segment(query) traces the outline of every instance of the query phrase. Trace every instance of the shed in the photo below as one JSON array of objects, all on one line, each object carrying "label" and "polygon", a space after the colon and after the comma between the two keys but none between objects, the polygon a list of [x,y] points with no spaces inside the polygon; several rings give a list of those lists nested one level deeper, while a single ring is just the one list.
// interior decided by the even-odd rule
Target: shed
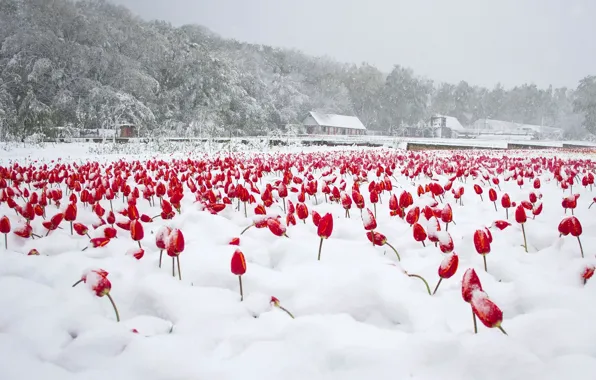
[{"label": "shed", "polygon": [[309,115],[303,122],[303,124],[306,128],[306,134],[312,134],[345,135],[362,135],[366,134],[366,128],[358,117],[332,114],[326,114],[312,111]]}]

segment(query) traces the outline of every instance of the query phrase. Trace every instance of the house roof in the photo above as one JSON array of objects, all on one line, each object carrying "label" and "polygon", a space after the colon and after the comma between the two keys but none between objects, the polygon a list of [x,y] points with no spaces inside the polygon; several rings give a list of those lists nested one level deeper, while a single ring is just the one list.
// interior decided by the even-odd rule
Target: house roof
[{"label": "house roof", "polygon": [[358,118],[354,116],[350,116],[331,114],[326,114],[315,112],[309,112],[310,116],[305,121],[305,125],[311,117],[317,125],[321,126],[343,128],[349,129],[366,130],[366,128]]},{"label": "house roof", "polygon": [[464,128],[456,117],[443,115],[436,115],[436,117],[444,117],[446,120],[446,127],[452,130],[462,132],[464,131]]},{"label": "house roof", "polygon": [[548,132],[553,133],[561,130],[553,127],[534,125],[519,123],[498,120],[490,119],[479,119],[473,124],[482,129],[489,129],[495,131],[509,132],[513,132],[521,130],[530,130],[536,132]]}]

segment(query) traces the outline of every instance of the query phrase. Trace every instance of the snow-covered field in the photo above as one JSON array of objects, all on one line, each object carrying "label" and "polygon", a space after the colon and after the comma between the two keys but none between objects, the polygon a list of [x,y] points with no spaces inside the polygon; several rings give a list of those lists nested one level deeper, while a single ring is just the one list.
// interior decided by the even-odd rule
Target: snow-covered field
[{"label": "snow-covered field", "polygon": [[[583,271],[596,263],[596,207],[589,208],[596,191],[582,179],[595,171],[594,156],[583,152],[505,151],[415,153],[377,149],[328,150],[297,152],[203,154],[186,152],[164,155],[90,155],[87,147],[73,144],[2,151],[0,160],[0,215],[8,216],[12,230],[7,236],[7,251],[0,235],[0,380],[47,379],[124,380],[241,379],[431,379],[435,380],[592,379],[596,377],[596,279],[582,280]],[[472,307],[462,299],[462,276],[473,267],[486,294],[503,311],[502,329],[486,327],[478,320],[478,334],[474,334]],[[103,247],[91,248],[88,236],[71,235],[70,223],[64,219],[55,230],[49,219],[77,203],[76,222],[88,226],[91,239],[104,237],[109,224],[93,228],[108,217],[111,202],[119,224],[126,227],[135,214],[128,206],[138,188],[137,209],[142,221],[134,222],[133,233],[114,224],[117,235]],[[354,178],[359,180],[359,191],[365,200],[364,216],[374,209],[370,197],[371,182],[382,183],[376,210],[376,228],[399,253],[401,262],[389,246],[375,246],[368,240],[360,211],[353,201],[348,219],[341,202],[330,202],[334,188],[353,199]],[[432,291],[439,280],[438,270],[443,260],[451,258],[431,241],[415,241],[410,223],[417,206],[420,212],[418,222],[431,238],[434,234],[445,247],[450,236],[459,261],[456,273],[443,281],[432,297],[418,275],[426,279]],[[311,213],[303,224],[298,209],[293,215],[297,223],[289,226],[278,189],[286,178],[288,199],[296,207],[302,191],[308,211],[333,215],[333,228],[328,239],[323,239],[320,262],[317,258],[324,221],[316,227]],[[165,251],[161,269],[156,237],[163,225],[182,231],[186,243],[180,256],[181,281],[174,261]],[[571,235],[559,237],[558,224],[572,213],[562,207],[563,198],[579,193],[574,214],[584,227],[581,236],[585,258],[581,257],[578,239]],[[45,208],[46,224],[40,215],[29,222],[38,239],[18,237],[14,231],[26,225],[27,201],[34,208],[44,191],[53,199]],[[510,226],[500,231],[493,222],[507,219],[500,200],[506,192],[519,205],[525,201],[527,250],[514,207],[508,209]],[[172,220],[146,219],[161,214],[160,200],[152,193],[161,182],[169,192],[162,199],[176,203],[177,189],[184,190],[179,214],[174,207]],[[106,283],[101,275],[88,275],[87,282],[72,287],[89,269],[104,269],[112,287],[109,293],[119,310],[120,323],[107,296],[98,297],[92,289]],[[488,273],[474,243],[474,231],[488,227],[493,239],[486,257]],[[266,203],[270,193],[272,204],[264,208],[270,217],[280,216],[281,223],[241,231],[264,216],[255,215],[256,205]],[[405,208],[406,217],[390,216],[391,197],[395,194],[400,213],[405,191],[411,193],[413,204]],[[245,299],[241,302],[238,276],[231,272],[243,269],[243,260],[233,254],[238,249],[245,255],[245,272],[241,277]],[[255,202],[245,207],[237,198],[240,183]],[[448,204],[454,217],[447,230],[442,219]],[[138,244],[132,238],[141,224],[145,234]],[[139,243],[145,249],[142,259],[132,256]],[[498,195],[496,206],[488,199],[491,187]],[[273,295],[295,318],[271,302]],[[82,203],[83,192],[97,197]],[[174,255],[175,238],[166,239]],[[572,188],[561,182],[575,176]],[[482,198],[473,190],[476,184],[483,190]],[[460,201],[455,198],[460,187],[465,189]],[[436,183],[440,189],[452,187],[439,197]],[[486,296],[477,290],[475,303]],[[27,255],[34,247],[41,255]],[[332,194],[323,194],[326,182]],[[281,227],[287,236],[275,236]],[[229,243],[239,237],[238,247]],[[113,185],[121,177],[126,183]],[[115,189],[112,202],[108,190]]]}]

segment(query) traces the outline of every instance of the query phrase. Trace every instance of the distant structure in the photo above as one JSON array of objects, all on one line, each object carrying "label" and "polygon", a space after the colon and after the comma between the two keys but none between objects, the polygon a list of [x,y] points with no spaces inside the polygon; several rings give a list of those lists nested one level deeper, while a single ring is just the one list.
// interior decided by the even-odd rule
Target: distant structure
[{"label": "distant structure", "polygon": [[136,126],[132,124],[120,124],[118,125],[120,132],[119,137],[126,138],[131,138],[138,137],[138,130]]},{"label": "distant structure", "polygon": [[435,137],[446,138],[456,138],[461,136],[465,134],[465,130],[459,121],[456,117],[440,115],[435,116],[431,117],[430,123],[433,133]]},{"label": "distant structure", "polygon": [[470,132],[474,132],[475,135],[492,135],[516,137],[520,137],[522,136],[537,140],[542,139],[561,139],[563,134],[562,129],[546,126],[534,125],[497,120],[489,119],[479,119],[472,125]]},{"label": "distant structure", "polygon": [[357,117],[331,114],[326,114],[315,112],[310,112],[308,117],[303,122],[307,134],[347,135],[366,135],[366,128],[361,121]]}]

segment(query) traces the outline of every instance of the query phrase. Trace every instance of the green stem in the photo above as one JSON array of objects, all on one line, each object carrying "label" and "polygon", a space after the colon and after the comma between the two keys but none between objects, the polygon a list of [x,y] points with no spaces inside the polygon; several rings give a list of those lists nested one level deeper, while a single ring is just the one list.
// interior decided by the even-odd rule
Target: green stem
[{"label": "green stem", "polygon": [[493,202],[495,210],[496,211],[498,211],[497,208],[496,202]]},{"label": "green stem", "polygon": [[72,287],[74,287],[78,285],[79,284],[85,280],[81,279],[79,280],[72,285]]},{"label": "green stem", "polygon": [[445,230],[447,233],[448,229],[449,223],[445,223]]},{"label": "green stem", "polygon": [[5,242],[5,249],[7,250],[8,249],[7,246],[7,234],[4,234],[5,240],[4,238]]},{"label": "green stem", "polygon": [[524,224],[521,224],[523,237],[524,239],[524,246],[526,254],[528,252],[527,243],[526,235],[525,231]]},{"label": "green stem", "polygon": [[400,256],[398,252],[392,245],[387,242],[386,241],[385,245],[389,246],[395,253],[398,259],[398,261],[402,261],[401,260]]},{"label": "green stem", "polygon": [[322,238],[321,237],[320,242],[318,253],[318,259],[320,262],[321,256],[321,254],[323,242],[324,239]]},{"label": "green stem", "polygon": [[376,220],[377,214],[376,207],[376,203],[373,203],[374,212],[375,218]]},{"label": "green stem", "polygon": [[241,303],[243,300],[243,289],[242,280],[242,276],[238,276],[239,280],[240,291],[241,299]]},{"label": "green stem", "polygon": [[138,243],[140,249],[142,249],[141,243],[140,240],[136,242]]},{"label": "green stem", "polygon": [[162,264],[162,260],[163,250],[160,250],[159,263],[159,268],[161,268]]},{"label": "green stem", "polygon": [[499,326],[496,327],[505,335],[508,335],[506,331],[499,325]]},{"label": "green stem", "polygon": [[248,226],[239,234],[242,235],[249,229],[255,225],[253,224],[252,224]]},{"label": "green stem", "polygon": [[584,256],[583,247],[579,236],[577,236],[577,239],[580,247],[581,257],[584,258]]},{"label": "green stem", "polygon": [[487,264],[486,255],[481,255],[483,256],[484,266],[485,272],[489,272],[487,270]]},{"label": "green stem", "polygon": [[442,277],[441,277],[438,282],[432,294],[434,295],[437,291],[443,279]]},{"label": "green stem", "polygon": [[478,333],[477,324],[476,316],[472,308],[473,321],[474,329],[474,333],[476,334]]},{"label": "green stem", "polygon": [[70,221],[70,227],[71,235],[73,235],[73,223],[74,222]]},{"label": "green stem", "polygon": [[432,295],[430,288],[427,281],[421,276],[416,274],[408,274],[409,277],[413,277],[418,278],[423,281],[427,289],[429,295]]},{"label": "green stem", "polygon": [[281,306],[277,306],[286,313],[293,319],[295,319],[295,318],[292,313],[283,307]]},{"label": "green stem", "polygon": [[246,202],[243,202],[244,206],[244,212],[246,218],[247,216],[247,207]]},{"label": "green stem", "polygon": [[172,276],[175,277],[175,257],[172,257]]},{"label": "green stem", "polygon": [[181,273],[179,255],[176,256],[177,262],[178,271],[179,277],[180,282],[181,280]]},{"label": "green stem", "polygon": [[114,301],[110,294],[108,292],[107,296],[112,305],[113,308],[116,315],[117,322],[120,322],[120,318],[118,310]]}]

